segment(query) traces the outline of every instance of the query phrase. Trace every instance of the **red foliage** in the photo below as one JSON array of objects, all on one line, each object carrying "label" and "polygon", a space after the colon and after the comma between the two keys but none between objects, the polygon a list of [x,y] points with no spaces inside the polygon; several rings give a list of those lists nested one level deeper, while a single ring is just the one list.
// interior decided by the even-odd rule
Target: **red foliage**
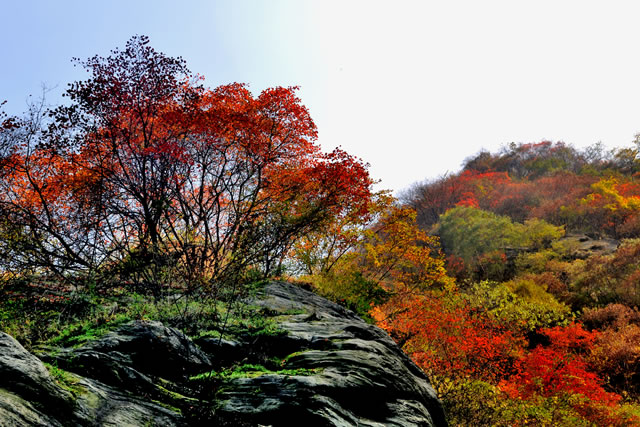
[{"label": "red foliage", "polygon": [[565,327],[546,328],[538,331],[550,340],[550,344],[546,346],[540,345],[536,347],[523,357],[518,363],[518,373],[507,380],[501,382],[501,388],[512,397],[529,399],[536,395],[547,397],[563,393],[574,395],[579,394],[595,402],[611,406],[616,404],[621,399],[619,395],[605,391],[603,387],[604,381],[590,369],[588,358],[598,336],[598,332],[590,332],[584,329],[581,324],[575,323]]},{"label": "red foliage", "polygon": [[12,213],[12,221],[34,236],[23,240],[38,257],[27,260],[36,266],[63,271],[71,268],[84,271],[116,263],[135,252],[148,259],[171,258],[186,261],[189,276],[222,275],[254,265],[269,273],[281,261],[295,240],[335,216],[365,214],[369,209],[372,182],[365,163],[339,149],[324,155],[316,142],[317,130],[308,112],[295,94],[297,88],[268,88],[255,98],[245,85],[235,83],[208,90],[199,85],[199,79],[192,76],[181,59],[169,58],[149,47],[147,37],[133,37],[124,51],[116,50],[108,58],[96,57],[80,63],[92,74],[88,80],[73,83],[67,93],[73,104],[55,109],[50,122],[23,122],[25,130],[37,129],[12,156],[9,172],[0,182],[0,207]]},{"label": "red foliage", "polygon": [[516,336],[483,313],[473,309],[453,295],[439,294],[434,292],[420,295],[396,295],[389,302],[373,310],[373,317],[378,321],[380,326],[387,330],[400,341],[404,343],[403,348],[424,371],[446,377],[456,376],[469,377],[495,382],[509,375],[515,359],[519,354],[524,343],[523,339]]},{"label": "red foliage", "polygon": [[527,219],[536,218],[543,219],[555,225],[566,225],[568,230],[589,227],[597,227],[597,218],[591,218],[580,204],[580,200],[591,192],[591,185],[598,179],[588,175],[580,175],[564,170],[555,170],[551,173],[518,180],[511,179],[507,172],[499,172],[488,170],[481,172],[469,169],[459,174],[445,177],[433,182],[413,187],[405,197],[408,203],[417,210],[419,222],[425,229],[436,223],[441,215],[454,206],[467,206],[476,207],[502,215],[506,215],[518,222],[523,222]]},{"label": "red foliage", "polygon": [[456,203],[456,206],[462,206],[473,207],[478,208],[479,206],[478,200],[472,192],[466,192],[462,194],[462,196],[461,200]]},{"label": "red foliage", "polygon": [[492,194],[499,194],[503,186],[511,180],[506,172],[496,172],[490,171],[480,172],[473,170],[466,170],[459,174],[442,177],[434,181],[414,186],[404,197],[405,201],[416,210],[420,227],[427,229],[438,221],[440,215],[444,214],[448,209],[458,206],[483,207],[481,202]]}]

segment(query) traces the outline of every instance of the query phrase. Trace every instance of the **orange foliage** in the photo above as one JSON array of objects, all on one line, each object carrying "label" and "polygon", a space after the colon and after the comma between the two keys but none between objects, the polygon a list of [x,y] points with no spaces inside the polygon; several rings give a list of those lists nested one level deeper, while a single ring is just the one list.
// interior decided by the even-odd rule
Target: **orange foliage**
[{"label": "orange foliage", "polygon": [[373,309],[372,316],[379,325],[403,344],[403,349],[425,372],[446,377],[468,377],[495,382],[510,375],[514,360],[518,358],[524,344],[523,339],[516,336],[482,312],[471,308],[464,301],[451,294],[452,290],[442,292],[406,293],[400,292],[385,304]]}]

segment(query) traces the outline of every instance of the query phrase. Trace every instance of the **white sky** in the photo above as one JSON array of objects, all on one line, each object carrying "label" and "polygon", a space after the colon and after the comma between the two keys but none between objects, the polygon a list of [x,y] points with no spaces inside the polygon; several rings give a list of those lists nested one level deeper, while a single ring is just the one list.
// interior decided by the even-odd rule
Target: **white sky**
[{"label": "white sky", "polygon": [[236,81],[249,83],[254,93],[273,85],[301,85],[300,96],[318,125],[321,145],[328,151],[339,145],[370,163],[373,177],[382,180],[380,188],[403,189],[411,183],[459,169],[463,160],[483,148],[493,150],[508,142],[564,141],[582,147],[601,141],[608,147],[629,146],[640,125],[640,1],[477,1],[233,0],[225,1],[113,0],[109,2],[25,0],[1,0],[0,35],[2,39],[0,71],[0,98],[9,100],[6,110],[15,114],[24,109],[24,100],[29,93],[38,94],[41,82],[60,86],[48,98],[54,102],[67,83],[84,76],[68,62],[74,56],[107,55],[110,48],[121,47],[133,34],[149,34],[153,47],[172,56],[183,55],[192,71],[205,75],[210,86]]}]

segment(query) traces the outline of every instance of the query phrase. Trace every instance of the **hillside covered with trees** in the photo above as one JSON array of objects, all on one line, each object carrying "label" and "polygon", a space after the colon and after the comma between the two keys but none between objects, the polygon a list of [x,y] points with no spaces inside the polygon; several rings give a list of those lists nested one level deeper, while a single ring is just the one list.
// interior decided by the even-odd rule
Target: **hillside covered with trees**
[{"label": "hillside covered with trees", "polygon": [[[48,361],[63,360],[56,354],[94,348],[115,330],[137,322],[159,322],[196,341],[260,343],[259,337],[286,335],[273,320],[274,313],[252,303],[270,279],[282,279],[309,289],[352,310],[385,330],[425,374],[442,400],[450,425],[640,425],[640,165],[638,147],[607,150],[597,144],[582,151],[563,143],[510,144],[497,153],[483,152],[467,159],[461,171],[416,184],[396,199],[386,191],[375,192],[366,163],[339,149],[326,154],[318,147],[316,126],[292,88],[270,88],[255,97],[244,85],[235,83],[211,89],[178,58],[170,58],[150,47],[145,37],[133,37],[123,50],[77,62],[90,76],[68,86],[66,103],[58,107],[36,102],[23,117],[0,116],[0,330],[16,338],[23,347]],[[220,359],[204,371],[181,379],[180,386],[163,385],[180,417],[194,423],[217,420],[221,394],[229,393],[230,382],[265,375],[313,375],[320,371],[286,368],[287,361],[300,359],[305,347],[274,358],[251,350],[251,359]],[[79,393],[72,375],[51,362],[50,373],[77,399]],[[291,311],[284,314],[318,322],[317,314]],[[303,336],[313,345],[340,346],[340,334],[329,344]],[[357,346],[361,337],[352,331],[349,345]],[[255,388],[251,398],[261,399],[260,388]],[[189,395],[187,400],[175,398],[175,392]]]},{"label": "hillside covered with trees", "polygon": [[428,373],[454,425],[640,425],[638,407],[640,371],[640,227],[639,147],[606,151],[598,144],[581,151],[567,144],[545,141],[532,144],[510,144],[497,153],[482,152],[468,159],[461,171],[413,185],[362,233],[359,246],[310,279],[324,292],[371,316],[374,321],[389,332],[418,365]]}]

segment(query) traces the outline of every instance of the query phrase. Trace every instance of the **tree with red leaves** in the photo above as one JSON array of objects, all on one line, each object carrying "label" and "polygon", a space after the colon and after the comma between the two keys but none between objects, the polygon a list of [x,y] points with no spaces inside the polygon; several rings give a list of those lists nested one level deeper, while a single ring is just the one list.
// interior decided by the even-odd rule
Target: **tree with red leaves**
[{"label": "tree with red leaves", "polygon": [[[473,378],[496,382],[508,376],[514,360],[520,355],[524,342],[522,338],[516,336],[485,313],[470,306],[463,299],[458,297],[454,287],[442,291],[398,292],[386,303],[373,309],[372,314],[378,325],[387,330],[395,338],[418,365],[429,374],[440,377]],[[446,384],[442,384],[441,392],[446,392]]]},{"label": "tree with red leaves", "polygon": [[147,37],[133,37],[123,50],[115,50],[106,58],[97,56],[78,63],[90,72],[89,79],[71,84],[67,94],[72,103],[47,113],[34,115],[2,130],[3,137],[13,141],[8,165],[0,182],[0,205],[20,227],[18,243],[6,248],[16,253],[16,265],[68,275],[72,271],[84,275],[106,270],[118,279],[157,286],[167,278],[167,269],[179,272],[181,279],[196,287],[236,281],[250,268],[266,276],[275,272],[294,241],[337,215],[365,213],[371,197],[371,183],[366,164],[339,149],[323,154],[316,143],[317,130],[308,112],[295,95],[296,88],[269,88],[255,98],[244,85],[235,83],[213,89],[203,88],[200,78],[191,74],[182,59],[168,57],[149,46]]}]

